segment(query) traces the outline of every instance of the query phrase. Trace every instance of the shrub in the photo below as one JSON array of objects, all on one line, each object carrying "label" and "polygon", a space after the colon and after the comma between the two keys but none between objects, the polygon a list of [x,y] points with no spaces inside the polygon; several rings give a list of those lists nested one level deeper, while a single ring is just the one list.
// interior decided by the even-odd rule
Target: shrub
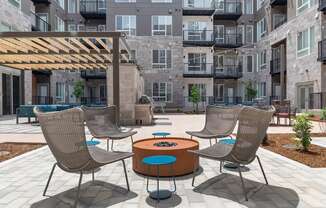
[{"label": "shrub", "polygon": [[314,114],[311,112],[307,112],[307,116],[310,118],[314,117]]},{"label": "shrub", "polygon": [[320,120],[326,120],[326,107],[321,110]]},{"label": "shrub", "polygon": [[73,93],[76,98],[79,99],[84,95],[84,85],[82,81],[76,81],[74,84],[74,89]]},{"label": "shrub", "polygon": [[304,114],[296,117],[295,122],[293,129],[295,132],[296,137],[298,138],[297,140],[297,144],[301,144],[300,145],[303,151],[308,151],[309,147],[311,143],[311,137],[310,132],[311,134],[312,125],[310,121],[308,120],[308,116]]},{"label": "shrub", "polygon": [[193,86],[192,86],[190,94],[190,101],[193,102],[193,103],[196,107],[196,111],[198,114],[198,104],[200,101],[200,92],[199,88],[195,85]]}]

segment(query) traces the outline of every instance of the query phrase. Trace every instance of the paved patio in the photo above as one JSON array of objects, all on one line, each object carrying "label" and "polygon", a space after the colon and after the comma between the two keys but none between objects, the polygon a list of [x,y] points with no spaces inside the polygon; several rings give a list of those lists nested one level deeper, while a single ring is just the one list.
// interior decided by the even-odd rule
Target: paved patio
[{"label": "paved patio", "polygon": [[[277,207],[313,207],[318,208],[325,207],[326,201],[326,169],[313,169],[261,148],[258,152],[264,166],[270,185],[266,186],[257,162],[253,162],[243,174],[246,180],[246,185],[249,190],[249,202],[244,201],[240,182],[237,172],[225,170],[223,174],[219,174],[219,166],[217,162],[204,159],[199,160],[202,168],[196,180],[197,186],[194,190],[191,184],[191,176],[178,178],[177,183],[177,192],[171,199],[163,201],[157,204],[147,196],[145,178],[134,173],[131,166],[131,159],[127,161],[127,166],[131,189],[129,193],[125,190],[126,186],[121,162],[103,167],[95,174],[96,182],[91,184],[91,174],[85,174],[81,194],[80,207],[190,207],[256,207],[260,208]],[[48,148],[44,147],[1,163],[0,164],[0,207],[31,207],[35,208],[42,207],[70,207],[74,200],[79,175],[66,173],[56,168],[55,172],[47,193],[50,197],[43,197],[42,193],[53,163],[54,159]],[[135,128],[138,132],[134,139],[151,137],[151,132],[163,130],[171,132],[175,136],[185,137],[185,130],[200,130],[204,122],[204,115],[159,115],[154,126]],[[40,142],[44,141],[40,127],[27,124],[16,125],[13,119],[9,118],[0,120],[0,142],[11,141],[29,141]],[[115,143],[115,150],[131,151],[130,140],[126,139]],[[289,132],[291,127],[270,127],[268,131],[272,133]],[[200,141],[201,148],[209,145],[209,141]],[[168,180],[162,186],[169,187]],[[150,183],[155,189],[155,180]],[[315,124],[314,131],[320,131]],[[103,149],[106,143],[102,142]]]}]

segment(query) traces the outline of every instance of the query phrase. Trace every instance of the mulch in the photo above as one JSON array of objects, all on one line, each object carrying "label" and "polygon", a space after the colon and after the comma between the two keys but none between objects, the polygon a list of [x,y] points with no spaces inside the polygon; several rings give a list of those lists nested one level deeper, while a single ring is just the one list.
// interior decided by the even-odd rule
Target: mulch
[{"label": "mulch", "polygon": [[[322,168],[326,167],[326,148],[311,144],[309,148],[309,151],[306,152],[292,148],[284,147],[287,145],[291,146],[291,145],[295,144],[292,138],[294,138],[294,134],[270,134],[269,136],[268,134],[268,139],[267,143],[262,145],[263,148],[279,154],[293,160],[297,161],[313,168]],[[316,136],[322,136],[319,134],[317,135],[313,135]]]},{"label": "mulch", "polygon": [[0,143],[0,162],[10,159],[17,156],[41,147],[45,145],[46,144],[34,143],[14,143],[9,142],[5,143]]},{"label": "mulch", "polygon": [[319,115],[316,115],[308,117],[309,120],[319,122],[326,122],[326,120],[320,120],[320,116]]}]

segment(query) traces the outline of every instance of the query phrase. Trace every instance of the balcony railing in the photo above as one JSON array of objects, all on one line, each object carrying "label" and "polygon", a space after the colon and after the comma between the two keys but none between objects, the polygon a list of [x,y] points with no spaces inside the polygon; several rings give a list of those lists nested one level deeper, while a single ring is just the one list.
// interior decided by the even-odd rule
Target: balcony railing
[{"label": "balcony railing", "polygon": [[318,61],[320,61],[326,63],[326,39],[321,41],[318,44]]},{"label": "balcony railing", "polygon": [[104,0],[81,0],[80,3],[80,14],[85,18],[105,18],[106,16],[106,1]]},{"label": "balcony railing", "polygon": [[212,30],[184,30],[183,33],[183,40],[185,45],[194,45],[203,46],[207,45],[208,46],[212,46],[214,43],[214,31]]},{"label": "balcony railing", "polygon": [[53,98],[49,96],[33,96],[32,99],[32,104],[38,105],[53,104]]},{"label": "balcony railing", "polygon": [[89,70],[85,71],[81,71],[81,77],[85,79],[105,79],[106,77],[106,71],[102,70]]},{"label": "balcony railing", "polygon": [[105,97],[81,97],[80,101],[81,105],[106,105],[107,103],[107,98]]},{"label": "balcony railing", "polygon": [[184,77],[212,77],[213,68],[213,64],[211,63],[200,63],[196,64],[192,63],[185,63],[184,66]]},{"label": "balcony railing", "polygon": [[183,15],[197,15],[195,16],[205,15],[205,16],[209,15],[209,16],[213,14],[215,9],[214,8],[213,0],[184,0],[183,9]]},{"label": "balcony railing", "polygon": [[271,6],[273,6],[286,5],[287,4],[287,0],[271,0],[270,3]]},{"label": "balcony railing", "polygon": [[32,30],[34,31],[45,32],[51,31],[51,25],[36,14],[32,12],[31,13]]},{"label": "balcony railing", "polygon": [[279,27],[285,23],[287,22],[287,18],[284,14],[284,17],[274,22],[273,29],[275,29]]},{"label": "balcony railing", "polygon": [[237,79],[242,77],[243,75],[242,70],[242,66],[238,65],[226,65],[219,67],[215,66],[214,71],[214,78],[221,79]]},{"label": "balcony railing", "polygon": [[278,58],[276,59],[274,59],[270,61],[270,74],[275,74],[280,73],[281,66],[280,59]]},{"label": "balcony railing", "polygon": [[240,34],[224,34],[220,35],[215,33],[215,45],[216,47],[231,48],[241,47],[243,44],[242,35]]},{"label": "balcony railing", "polygon": [[318,6],[319,11],[321,11],[326,12],[326,0],[319,0],[319,8]]},{"label": "balcony railing", "polygon": [[215,1],[214,6],[215,9],[214,16],[215,19],[224,19],[235,20],[239,18],[241,16],[242,12],[242,6],[240,1],[236,0],[228,2],[224,1],[223,2]]},{"label": "balcony railing", "polygon": [[242,104],[242,97],[240,96],[225,96],[221,97],[214,97],[213,102],[214,105],[235,105]]},{"label": "balcony railing", "polygon": [[326,92],[320,92],[316,93],[311,93],[309,96],[309,108],[312,109],[322,109],[326,107]]},{"label": "balcony railing", "polygon": [[30,0],[35,4],[51,4],[51,1],[49,0]]}]

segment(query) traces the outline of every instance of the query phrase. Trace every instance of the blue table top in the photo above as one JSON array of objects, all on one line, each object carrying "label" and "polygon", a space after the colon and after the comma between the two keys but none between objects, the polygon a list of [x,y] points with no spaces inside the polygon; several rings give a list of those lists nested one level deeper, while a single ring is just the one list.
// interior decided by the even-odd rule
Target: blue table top
[{"label": "blue table top", "polygon": [[231,145],[235,144],[236,140],[234,139],[221,139],[219,142],[220,144],[224,144]]},{"label": "blue table top", "polygon": [[155,132],[151,134],[154,136],[167,136],[171,134],[167,132],[166,132]]},{"label": "blue table top", "polygon": [[151,156],[143,158],[143,163],[147,165],[168,165],[172,164],[176,162],[176,158],[175,156],[167,155],[157,155],[155,156]]},{"label": "blue table top", "polygon": [[95,146],[101,143],[98,141],[92,140],[90,141],[86,141],[86,144],[89,146]]}]

